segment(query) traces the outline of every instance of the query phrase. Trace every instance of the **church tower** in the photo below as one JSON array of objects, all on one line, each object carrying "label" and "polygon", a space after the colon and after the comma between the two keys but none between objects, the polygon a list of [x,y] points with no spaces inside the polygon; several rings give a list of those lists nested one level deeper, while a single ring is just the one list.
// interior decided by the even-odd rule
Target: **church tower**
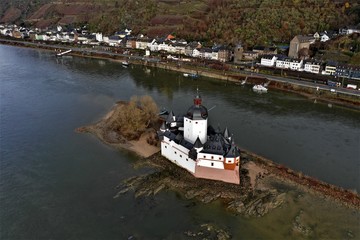
[{"label": "church tower", "polygon": [[197,95],[194,99],[194,105],[189,108],[186,115],[184,117],[184,136],[185,140],[194,144],[198,137],[202,144],[204,144],[207,140],[207,132],[208,122],[207,124],[208,117],[208,113],[207,108],[202,105],[202,100],[199,94],[198,92]]}]

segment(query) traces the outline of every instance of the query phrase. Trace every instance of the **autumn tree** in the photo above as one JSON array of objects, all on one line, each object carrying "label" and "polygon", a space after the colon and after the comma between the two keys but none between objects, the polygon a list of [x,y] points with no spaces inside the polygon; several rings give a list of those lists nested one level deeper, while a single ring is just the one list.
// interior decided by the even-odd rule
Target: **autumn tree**
[{"label": "autumn tree", "polygon": [[109,125],[112,130],[117,132],[127,139],[131,140],[136,139],[149,127],[156,123],[159,111],[157,106],[153,99],[150,96],[146,95],[141,97],[135,96],[131,97],[130,101],[121,105],[121,107],[116,108],[112,118],[109,121]]}]

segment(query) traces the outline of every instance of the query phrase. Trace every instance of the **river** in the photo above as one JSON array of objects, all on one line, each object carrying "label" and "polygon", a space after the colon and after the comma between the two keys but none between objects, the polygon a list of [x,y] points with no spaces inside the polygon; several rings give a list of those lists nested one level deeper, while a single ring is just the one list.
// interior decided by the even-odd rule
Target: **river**
[{"label": "river", "polygon": [[[215,127],[228,127],[239,146],[306,174],[348,189],[360,191],[360,139],[360,112],[320,103],[314,103],[299,96],[278,91],[270,91],[266,94],[255,94],[250,88],[205,78],[194,80],[182,77],[179,73],[139,66],[122,67],[120,63],[106,60],[71,57],[56,58],[52,52],[0,45],[0,222],[0,239],[186,239],[183,232],[209,222],[226,229],[236,239],[261,238],[288,238],[291,226],[285,224],[305,205],[320,212],[317,220],[325,224],[319,228],[334,236],[343,237],[347,230],[327,230],[326,221],[334,221],[345,212],[336,209],[330,216],[321,202],[308,197],[291,206],[292,216],[284,207],[261,219],[247,219],[224,210],[221,203],[204,204],[187,200],[176,192],[166,191],[154,197],[135,199],[131,192],[113,200],[116,191],[115,187],[124,179],[147,172],[149,169],[134,169],[133,164],[141,159],[134,154],[110,148],[91,135],[74,133],[75,128],[95,122],[108,112],[116,101],[129,99],[133,95],[151,95],[159,105],[180,114],[184,113],[190,105],[198,87],[202,96],[204,105],[208,107],[210,123]],[[349,210],[345,210],[349,220],[359,218]],[[347,227],[356,229],[357,222],[352,221]]]}]

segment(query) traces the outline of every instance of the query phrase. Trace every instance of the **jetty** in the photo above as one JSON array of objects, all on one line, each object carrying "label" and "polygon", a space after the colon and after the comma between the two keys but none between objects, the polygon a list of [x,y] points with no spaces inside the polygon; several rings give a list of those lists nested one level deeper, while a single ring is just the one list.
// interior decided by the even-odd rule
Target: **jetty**
[{"label": "jetty", "polygon": [[57,57],[60,57],[69,53],[73,51],[71,49],[63,52],[61,52],[56,54]]}]

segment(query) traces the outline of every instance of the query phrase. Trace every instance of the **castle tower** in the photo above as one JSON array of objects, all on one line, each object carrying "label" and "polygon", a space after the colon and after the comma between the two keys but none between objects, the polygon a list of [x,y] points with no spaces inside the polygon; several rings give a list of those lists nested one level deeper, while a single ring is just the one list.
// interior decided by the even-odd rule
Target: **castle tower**
[{"label": "castle tower", "polygon": [[186,115],[184,117],[184,137],[186,141],[193,143],[195,143],[195,142],[198,137],[203,145],[207,140],[207,128],[208,126],[207,121],[208,117],[208,113],[207,108],[200,104],[202,104],[202,100],[199,94],[197,94],[197,95],[194,99],[194,105],[189,108]]}]

